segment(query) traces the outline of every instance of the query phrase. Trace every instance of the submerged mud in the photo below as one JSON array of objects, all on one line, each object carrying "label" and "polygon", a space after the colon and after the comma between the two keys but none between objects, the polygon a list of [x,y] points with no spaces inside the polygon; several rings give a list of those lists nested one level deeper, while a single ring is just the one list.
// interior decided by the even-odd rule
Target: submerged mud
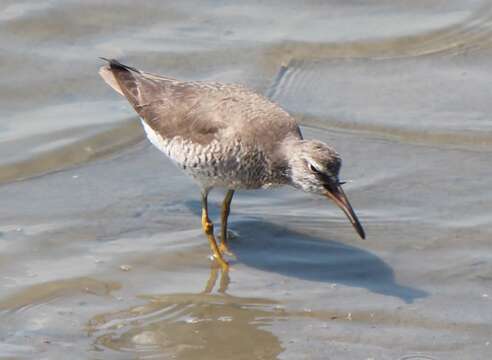
[{"label": "submerged mud", "polygon": [[[150,1],[136,6],[134,2],[5,2],[0,5],[2,59],[0,63],[0,270],[0,358],[64,358],[68,352],[73,359],[177,358],[188,359],[488,359],[492,354],[492,247],[492,197],[490,155],[492,148],[490,66],[492,5],[485,1],[379,1],[367,3],[336,1],[325,3],[263,2],[243,4],[191,1],[170,4]],[[305,137],[319,139],[335,146],[343,158],[342,178],[351,181],[344,187],[367,232],[367,241],[360,241],[340,210],[325,200],[288,189],[236,193],[229,225],[233,232],[231,270],[223,274],[210,262],[208,245],[200,230],[199,188],[146,141],[133,111],[97,76],[98,56],[115,57],[143,69],[179,78],[241,82],[267,95],[297,116]],[[219,204],[224,194],[216,190],[211,198]],[[218,220],[219,208],[212,207],[213,219]]]}]

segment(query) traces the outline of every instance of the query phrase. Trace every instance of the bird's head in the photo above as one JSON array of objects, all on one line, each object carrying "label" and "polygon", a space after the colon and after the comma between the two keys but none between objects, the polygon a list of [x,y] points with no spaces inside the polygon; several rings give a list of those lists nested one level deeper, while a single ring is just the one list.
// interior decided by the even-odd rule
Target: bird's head
[{"label": "bird's head", "polygon": [[350,221],[361,238],[365,239],[365,233],[355,213],[342,188],[343,183],[339,179],[339,173],[341,166],[341,159],[338,153],[331,147],[319,141],[307,140],[303,140],[298,142],[290,148],[288,155],[289,171],[289,180],[294,187],[301,189],[306,192],[319,194],[325,196],[331,200],[342,209]]}]

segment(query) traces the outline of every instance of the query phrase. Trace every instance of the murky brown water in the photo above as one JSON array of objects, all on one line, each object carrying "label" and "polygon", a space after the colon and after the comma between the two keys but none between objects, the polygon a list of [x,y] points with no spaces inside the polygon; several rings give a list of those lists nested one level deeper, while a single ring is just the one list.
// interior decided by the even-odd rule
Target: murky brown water
[{"label": "murky brown water", "polygon": [[[0,3],[0,271],[0,358],[104,359],[492,359],[492,166],[492,67],[492,6],[486,0],[454,0],[289,2],[149,1],[138,4],[128,1],[4,1]],[[208,259],[209,249],[200,229],[198,188],[146,141],[131,108],[97,76],[98,56],[115,57],[146,70],[187,79],[208,79],[244,83],[272,97],[300,119],[306,137],[332,142],[344,157],[343,177],[354,180],[345,187],[367,230],[368,241],[360,242],[341,212],[325,200],[287,189],[239,193],[234,200],[230,226],[238,235],[231,244],[236,256],[229,274],[221,274]]]}]

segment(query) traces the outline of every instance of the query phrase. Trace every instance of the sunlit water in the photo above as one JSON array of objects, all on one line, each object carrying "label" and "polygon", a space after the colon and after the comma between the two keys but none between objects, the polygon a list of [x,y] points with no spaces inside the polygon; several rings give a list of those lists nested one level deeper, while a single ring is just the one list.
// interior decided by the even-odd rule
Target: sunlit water
[{"label": "sunlit water", "polygon": [[[489,359],[492,355],[492,197],[490,156],[492,149],[492,74],[490,62],[492,39],[492,6],[486,1],[378,1],[364,2],[226,2],[214,1],[158,2],[3,1],[0,5],[0,252],[0,358],[14,358],[130,359]],[[344,157],[342,177],[351,180],[345,188],[366,229],[368,241],[360,241],[342,213],[326,200],[287,189],[238,193],[233,202],[231,228],[237,235],[231,242],[235,254],[229,274],[221,274],[208,259],[209,249],[199,227],[199,189],[146,141],[131,108],[97,76],[98,56],[116,57],[138,67],[184,79],[209,79],[243,83],[273,98],[300,120],[305,136],[332,143]],[[216,192],[213,199],[220,202],[222,193]]]}]

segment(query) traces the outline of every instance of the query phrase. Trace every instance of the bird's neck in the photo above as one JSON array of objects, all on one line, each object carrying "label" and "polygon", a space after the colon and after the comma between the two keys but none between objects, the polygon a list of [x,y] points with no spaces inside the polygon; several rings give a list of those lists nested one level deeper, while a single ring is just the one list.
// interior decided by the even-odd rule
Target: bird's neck
[{"label": "bird's neck", "polygon": [[290,185],[295,186],[293,179],[293,174],[292,169],[296,162],[299,161],[299,155],[301,151],[301,147],[304,140],[297,138],[286,138],[283,142],[279,149],[279,157],[281,160],[284,183]]}]

